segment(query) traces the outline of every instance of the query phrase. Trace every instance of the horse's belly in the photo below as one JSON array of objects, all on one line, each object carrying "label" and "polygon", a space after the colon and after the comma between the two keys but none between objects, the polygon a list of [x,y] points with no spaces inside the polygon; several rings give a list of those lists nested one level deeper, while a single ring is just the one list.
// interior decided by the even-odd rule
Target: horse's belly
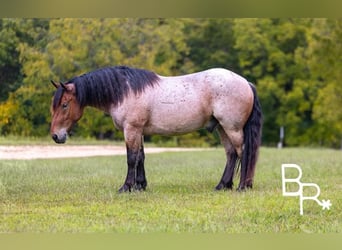
[{"label": "horse's belly", "polygon": [[205,88],[201,88],[201,85],[197,85],[196,88],[191,81],[185,81],[177,78],[177,79],[172,78],[172,79],[160,84],[160,88],[155,91],[151,97],[150,106],[150,115],[149,120],[144,130],[145,134],[156,134],[167,135],[182,134],[194,131],[202,127],[209,121],[212,114],[212,110],[208,96],[210,93]]},{"label": "horse's belly", "polygon": [[188,111],[184,111],[188,109],[186,108],[181,109],[173,110],[170,106],[168,111],[167,109],[163,112],[152,113],[149,121],[146,125],[144,129],[144,134],[175,135],[179,134],[183,134],[191,132],[203,127],[210,118],[209,116],[204,113],[199,111],[194,112],[194,110]]},{"label": "horse's belly", "polygon": [[155,124],[145,127],[143,131],[144,135],[156,135],[154,134],[163,135],[177,135],[189,133],[197,130],[202,127],[203,127],[203,124],[158,124]]}]

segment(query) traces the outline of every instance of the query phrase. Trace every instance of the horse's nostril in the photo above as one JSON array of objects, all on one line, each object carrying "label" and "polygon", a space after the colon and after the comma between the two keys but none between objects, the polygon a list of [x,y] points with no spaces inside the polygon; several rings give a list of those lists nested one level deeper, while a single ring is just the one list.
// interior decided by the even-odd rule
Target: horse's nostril
[{"label": "horse's nostril", "polygon": [[56,141],[58,140],[58,136],[55,134],[53,134],[52,137],[53,140]]}]

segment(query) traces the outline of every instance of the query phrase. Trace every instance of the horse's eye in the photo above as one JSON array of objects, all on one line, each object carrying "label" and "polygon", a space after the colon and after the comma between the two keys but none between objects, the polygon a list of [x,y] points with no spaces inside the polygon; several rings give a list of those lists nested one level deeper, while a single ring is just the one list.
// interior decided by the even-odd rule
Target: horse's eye
[{"label": "horse's eye", "polygon": [[63,103],[62,106],[63,109],[66,109],[68,107],[68,103]]}]

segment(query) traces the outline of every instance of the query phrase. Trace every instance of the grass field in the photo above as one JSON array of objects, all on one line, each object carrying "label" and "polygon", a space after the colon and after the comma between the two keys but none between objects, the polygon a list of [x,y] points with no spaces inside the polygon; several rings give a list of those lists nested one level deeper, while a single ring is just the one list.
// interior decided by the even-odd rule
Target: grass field
[{"label": "grass field", "polygon": [[[222,148],[200,152],[184,152],[155,154],[147,155],[146,162],[147,179],[149,183],[146,191],[121,194],[116,193],[126,177],[126,157],[122,156],[43,160],[0,160],[0,232],[182,232],[239,232],[342,232],[342,152],[328,149],[281,149],[261,148],[253,190],[241,193],[234,191],[213,191],[222,174],[225,159]],[[331,200],[332,206],[330,210],[324,210],[313,201],[304,201],[304,216],[299,215],[299,197],[283,197],[281,191],[281,163],[296,163],[302,167],[303,173],[302,182],[317,183],[322,191],[319,199]]]}]

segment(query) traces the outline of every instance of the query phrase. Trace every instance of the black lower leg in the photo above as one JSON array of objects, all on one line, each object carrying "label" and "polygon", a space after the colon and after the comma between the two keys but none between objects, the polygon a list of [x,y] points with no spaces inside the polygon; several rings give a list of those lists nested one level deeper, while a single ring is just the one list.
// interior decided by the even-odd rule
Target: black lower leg
[{"label": "black lower leg", "polygon": [[228,189],[232,189],[233,185],[233,180],[234,172],[236,167],[237,157],[238,159],[236,152],[232,152],[229,156],[228,159],[223,175],[219,183],[216,187],[216,190]]},{"label": "black lower leg", "polygon": [[244,156],[243,158],[242,156],[241,163],[240,177],[240,181],[239,185],[237,189],[237,191],[244,191],[246,188],[246,184],[247,168],[247,161]]},{"label": "black lower leg", "polygon": [[140,190],[145,190],[147,185],[147,180],[146,180],[144,164],[145,157],[143,145],[142,144],[138,157],[137,169],[136,178],[135,189]]},{"label": "black lower leg", "polygon": [[127,147],[127,163],[128,169],[126,179],[123,185],[119,190],[119,192],[125,192],[129,191],[130,192],[135,185],[136,181],[137,169],[137,165],[138,161],[139,151],[136,152],[132,150]]}]

